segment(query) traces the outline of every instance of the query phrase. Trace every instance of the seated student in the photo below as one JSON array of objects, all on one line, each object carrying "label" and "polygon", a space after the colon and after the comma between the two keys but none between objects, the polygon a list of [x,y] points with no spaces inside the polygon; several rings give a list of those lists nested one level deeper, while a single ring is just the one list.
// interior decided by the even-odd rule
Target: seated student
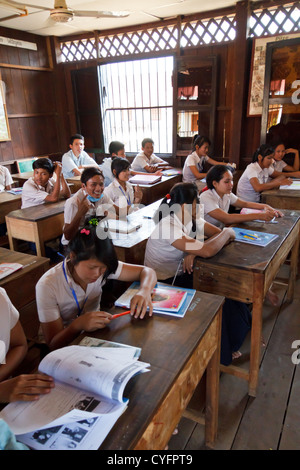
[{"label": "seated student", "polygon": [[113,244],[104,229],[87,224],[82,230],[78,231],[69,244],[67,258],[61,263],[48,270],[36,284],[36,294],[38,313],[46,343],[51,350],[65,346],[74,340],[82,331],[91,332],[103,328],[111,322],[112,316],[108,313],[100,310],[102,287],[108,279],[116,279],[127,282],[140,281],[140,289],[131,301],[131,316],[143,318],[149,307],[149,315],[152,315],[151,292],[157,281],[155,273],[152,269],[137,265],[132,265],[118,261]]},{"label": "seated student", "polygon": [[71,137],[69,146],[70,150],[62,156],[62,164],[63,174],[65,178],[70,178],[74,176],[80,176],[84,168],[91,166],[99,167],[94,159],[87,154],[84,150],[84,137],[80,134],[76,134]]},{"label": "seated student", "polygon": [[141,145],[142,147],[142,152],[138,153],[134,159],[131,166],[132,170],[134,171],[146,173],[146,172],[151,173],[157,174],[161,174],[161,168],[165,169],[170,167],[167,162],[156,156],[153,152],[154,149],[153,144],[154,144],[153,140],[149,138],[144,138]]},{"label": "seated student", "polygon": [[95,167],[91,167],[83,170],[81,177],[82,188],[70,197],[66,202],[64,210],[64,221],[63,234],[61,242],[65,247],[68,244],[70,239],[74,236],[76,232],[84,226],[86,220],[94,216],[105,216],[109,210],[113,210],[118,209],[107,195],[103,193],[104,189],[104,178],[100,169]]},{"label": "seated student", "polygon": [[40,395],[49,393],[54,386],[54,382],[51,377],[41,374],[25,374],[17,376],[12,376],[17,368],[22,362],[27,352],[27,341],[22,327],[19,320],[19,313],[13,305],[4,289],[0,287],[0,355],[4,356],[0,358],[0,403],[6,403],[16,401],[29,401],[39,399]]},{"label": "seated student", "polygon": [[[222,229],[226,225],[249,221],[258,219],[266,221],[270,221],[275,217],[283,216],[281,212],[266,204],[251,202],[242,200],[232,193],[233,183],[233,176],[230,168],[223,165],[217,165],[210,168],[206,176],[206,184],[208,189],[200,194],[200,202],[203,206],[204,210],[204,219],[208,222]],[[256,213],[243,214],[237,213],[228,213],[229,209],[231,205],[237,208],[247,208],[265,211],[259,214]]]},{"label": "seated student", "polygon": [[[248,165],[238,181],[237,190],[237,196],[244,200],[252,202],[260,202],[261,192],[270,189],[277,188],[281,185],[291,185],[292,181],[281,172],[276,171],[271,166],[273,162],[274,152],[273,148],[266,144],[262,144],[255,152],[252,159],[253,163]],[[271,176],[272,180],[268,181]]]},{"label": "seated student", "polygon": [[[145,256],[145,265],[153,268],[156,272],[158,280],[181,287],[193,288],[193,263],[196,256],[208,258],[213,256],[236,237],[232,228],[225,228],[221,230],[197,217],[198,193],[196,185],[192,183],[179,183],[174,185],[170,192],[162,201],[157,213],[159,221],[147,242]],[[221,363],[225,365],[230,364],[232,360],[240,355],[239,350],[251,325],[251,315],[246,305],[241,303],[226,299],[223,309],[222,332]],[[191,230],[196,220],[196,225],[204,226],[205,241],[191,235]]]},{"label": "seated student", "polygon": [[207,162],[212,165],[216,165],[218,164],[225,165],[229,165],[224,162],[219,162],[213,159],[207,155],[211,142],[207,137],[203,136],[197,136],[193,143],[193,152],[186,158],[183,169],[183,182],[194,182],[200,190],[201,183],[201,179],[206,178],[206,172],[204,172],[204,163]]},{"label": "seated student", "polygon": [[[284,172],[285,176],[289,176],[300,177],[300,173],[299,168],[300,167],[299,160],[299,151],[296,149],[291,149],[293,148],[286,149],[284,143],[280,141],[276,141],[278,142],[272,144],[274,151],[273,162],[271,166],[275,171],[280,172]],[[283,159],[286,154],[294,154],[293,166],[287,164]]]},{"label": "seated student", "polygon": [[22,209],[46,203],[50,203],[57,202],[60,197],[70,198],[71,193],[68,185],[66,182],[62,173],[62,166],[60,162],[56,162],[53,164],[49,158],[39,158],[33,162],[33,166],[34,174],[24,183],[22,191]]},{"label": "seated student", "polygon": [[111,170],[114,178],[112,183],[107,187],[105,188],[104,193],[120,208],[126,207],[133,209],[135,204],[140,204],[143,194],[141,190],[138,185],[134,186],[128,182],[130,175],[130,162],[124,158],[115,157],[112,162],[111,166]]},{"label": "seated student", "polygon": [[125,149],[125,148],[124,144],[118,141],[111,141],[109,147],[109,151],[110,157],[104,158],[102,163],[100,166],[100,168],[104,176],[105,187],[109,186],[113,181],[114,177],[112,173],[111,166],[114,157],[126,158]]},{"label": "seated student", "polygon": [[9,171],[5,166],[1,165],[0,166],[0,192],[1,192],[5,190],[11,190],[11,185],[13,184],[13,180],[11,175]]}]

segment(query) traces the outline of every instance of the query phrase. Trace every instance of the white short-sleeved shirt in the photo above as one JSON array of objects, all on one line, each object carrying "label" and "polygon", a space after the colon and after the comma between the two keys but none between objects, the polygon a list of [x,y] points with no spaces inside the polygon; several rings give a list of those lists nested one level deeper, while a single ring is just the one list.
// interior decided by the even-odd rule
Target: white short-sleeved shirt
[{"label": "white short-sleeved shirt", "polygon": [[8,169],[4,166],[0,165],[0,191],[4,191],[6,187],[13,184],[13,180],[11,175]]},{"label": "white short-sleeved shirt", "polygon": [[271,166],[275,171],[279,172],[283,172],[283,170],[287,165],[287,163],[283,160],[275,161],[275,159]]},{"label": "white short-sleeved shirt", "polygon": [[47,196],[53,192],[55,181],[53,177],[48,180],[46,187],[41,186],[35,183],[34,178],[30,177],[23,185],[22,194],[22,204],[21,208],[23,209],[29,207],[39,205],[44,203]]},{"label": "white short-sleeved shirt", "polygon": [[237,194],[238,198],[248,201],[253,202],[260,202],[260,193],[255,191],[253,187],[250,182],[250,179],[257,178],[260,184],[268,182],[269,178],[274,171],[272,167],[262,169],[257,161],[248,165],[238,181],[237,190]]},{"label": "white short-sleeved shirt", "polygon": [[196,167],[200,173],[203,172],[204,163],[209,159],[209,156],[203,156],[199,157],[195,150],[192,154],[188,155],[185,161],[183,169],[183,182],[195,182],[197,179],[193,173],[190,168],[192,166],[196,166]]},{"label": "white short-sleeved shirt", "polygon": [[104,177],[104,182],[106,188],[108,186],[113,182],[114,178],[111,169],[112,158],[110,157],[106,157],[108,158],[104,158],[102,164],[99,165],[99,167],[102,172]]},{"label": "white short-sleeved shirt", "polygon": [[63,155],[62,160],[62,171],[65,178],[70,178],[74,176],[74,174],[72,170],[77,168],[82,165],[95,165],[95,160],[91,157],[84,151],[82,151],[78,158],[74,155],[73,151],[70,149],[68,152]]},{"label": "white short-sleeved shirt", "polygon": [[154,154],[153,154],[148,158],[145,154],[144,152],[139,152],[141,153],[137,154],[133,161],[132,160],[131,168],[133,171],[146,172],[145,167],[149,165],[153,165],[159,163],[165,163],[165,161],[160,158]]},{"label": "white short-sleeved shirt", "polygon": [[[179,264],[185,256],[185,252],[179,250],[171,244],[184,236],[189,236],[192,228],[192,222],[185,227],[176,215],[169,215],[161,219],[161,220],[156,226],[147,242],[144,263],[145,265],[154,269],[157,275],[158,280],[162,280],[167,279],[175,275]],[[177,273],[182,275],[182,268],[180,268]]]},{"label": "white short-sleeved shirt", "polygon": [[[5,356],[9,350],[11,330],[15,327],[19,319],[19,314],[17,310],[13,305],[6,292],[3,288],[0,288],[0,341],[2,342],[0,345],[0,352],[1,356],[3,355],[3,345],[4,349]],[[0,364],[4,362],[5,357],[4,357],[0,357]]]},{"label": "white short-sleeved shirt", "polygon": [[209,189],[209,190],[203,192],[200,196],[200,202],[203,206],[204,210],[204,220],[222,229],[224,226],[224,224],[218,220],[210,216],[209,213],[217,209],[220,209],[228,213],[230,205],[233,205],[239,199],[236,195],[232,193],[228,194],[224,194],[222,198],[218,195],[214,188],[213,190]]},{"label": "white short-sleeved shirt", "polygon": [[[102,292],[102,287],[105,283],[102,275],[94,282],[87,285],[86,291],[83,290],[80,285],[75,282],[69,272],[66,260],[64,260],[47,271],[40,279],[36,285],[36,297],[39,320],[43,323],[54,321],[61,317],[64,325],[70,324],[78,315],[78,309],[77,304],[71,290],[73,288],[77,298],[80,309],[83,307],[81,314],[92,311],[99,311]],[[118,279],[122,271],[123,263],[119,261],[117,269],[115,273],[107,277],[110,279]],[[64,264],[67,280],[66,280],[63,269]]]},{"label": "white short-sleeved shirt", "polygon": [[[89,201],[90,208],[87,212],[82,218],[78,228],[81,229],[85,225],[85,221],[90,218],[94,216],[104,216],[105,211],[111,211],[113,206],[113,202],[103,191],[103,197],[98,201],[94,203]],[[82,188],[79,190],[68,199],[66,201],[64,208],[64,224],[70,224],[74,218],[78,210],[78,202],[82,200],[85,196],[85,190]],[[62,245],[67,245],[70,240],[66,240],[63,234],[61,241]]]},{"label": "white short-sleeved shirt", "polygon": [[121,186],[115,177],[113,181],[109,186],[104,189],[104,193],[114,202],[114,204],[121,208],[125,207],[130,206],[134,203],[134,190],[132,184],[126,181],[126,190]]}]

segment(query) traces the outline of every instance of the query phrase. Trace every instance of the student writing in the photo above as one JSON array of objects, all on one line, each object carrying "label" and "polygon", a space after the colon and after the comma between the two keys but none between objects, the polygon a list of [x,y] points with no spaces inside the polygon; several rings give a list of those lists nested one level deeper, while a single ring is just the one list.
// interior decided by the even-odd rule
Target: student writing
[{"label": "student writing", "polygon": [[132,298],[130,307],[132,316],[136,318],[143,318],[149,308],[149,315],[152,315],[151,292],[157,280],[155,273],[152,269],[144,266],[132,265],[118,261],[112,242],[105,232],[99,227],[89,225],[78,231],[69,244],[67,258],[46,272],[38,282],[36,286],[36,294],[38,313],[46,343],[51,350],[67,345],[72,341],[83,331],[90,332],[106,326],[111,320],[113,316],[108,313],[100,310],[100,304],[103,284],[109,279],[117,279],[128,282],[140,281],[140,291]]}]

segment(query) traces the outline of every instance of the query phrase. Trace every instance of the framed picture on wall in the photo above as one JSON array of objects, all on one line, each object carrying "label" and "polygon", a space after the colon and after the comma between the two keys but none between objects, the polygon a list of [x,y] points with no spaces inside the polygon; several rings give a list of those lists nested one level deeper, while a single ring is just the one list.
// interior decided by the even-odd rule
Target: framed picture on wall
[{"label": "framed picture on wall", "polygon": [[7,114],[5,95],[5,85],[3,81],[1,79],[1,74],[0,77],[0,141],[7,141],[11,140],[11,138]]},{"label": "framed picture on wall", "polygon": [[248,97],[248,105],[247,116],[261,116],[263,107],[264,85],[265,74],[266,58],[266,51],[268,43],[297,38],[300,37],[300,33],[290,33],[292,34],[273,36],[265,37],[254,39],[252,52],[252,56],[250,78]]}]

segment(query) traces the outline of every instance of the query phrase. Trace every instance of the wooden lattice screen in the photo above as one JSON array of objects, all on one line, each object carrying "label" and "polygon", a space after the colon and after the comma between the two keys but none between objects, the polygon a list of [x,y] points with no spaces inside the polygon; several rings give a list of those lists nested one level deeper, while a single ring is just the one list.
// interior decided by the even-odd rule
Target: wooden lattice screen
[{"label": "wooden lattice screen", "polygon": [[[62,41],[60,45],[63,62],[71,62],[83,60],[112,58],[116,57],[129,56],[154,52],[175,51],[178,47],[183,48],[195,47],[205,44],[220,43],[234,40],[236,32],[235,15],[229,15],[221,17],[182,22],[180,26],[176,24],[156,27],[118,34],[98,36],[97,41],[95,37],[64,42]],[[300,15],[300,2],[295,2],[266,9],[254,10],[251,15],[249,37],[255,37],[267,36],[299,31]]]}]

